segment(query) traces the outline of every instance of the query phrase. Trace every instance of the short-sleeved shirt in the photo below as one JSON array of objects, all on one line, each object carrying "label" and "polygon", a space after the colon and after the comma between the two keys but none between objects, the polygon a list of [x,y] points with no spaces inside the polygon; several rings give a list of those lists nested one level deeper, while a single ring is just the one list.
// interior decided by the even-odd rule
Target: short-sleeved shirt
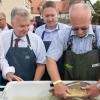
[{"label": "short-sleeved shirt", "polygon": [[95,34],[93,31],[92,25],[90,25],[88,31],[87,30],[87,35],[85,37],[81,38],[77,37],[77,36],[73,30],[71,30],[71,28],[66,30],[66,33],[62,33],[62,34],[60,33],[56,36],[49,49],[47,55],[47,57],[49,57],[57,61],[63,53],[63,51],[67,49],[68,45],[67,44],[69,40],[70,37],[72,41],[72,45],[71,49],[74,53],[79,54],[85,53],[91,50],[92,50],[92,46],[93,38],[96,37],[97,47],[100,48],[100,28],[99,24],[97,27],[96,25]]},{"label": "short-sleeved shirt", "polygon": [[[31,48],[34,52],[36,56],[36,63],[45,64],[46,62],[46,53],[45,48],[43,42],[41,38],[35,34],[33,34],[33,33],[29,31],[27,34],[28,34],[30,40]],[[15,40],[17,37],[14,33],[13,28],[12,30],[6,31],[2,38],[3,38],[4,52],[5,56],[6,55],[10,47],[12,34],[13,34],[13,47],[15,44]],[[28,44],[27,40],[26,35],[20,38],[21,39],[18,44],[19,47],[27,47],[28,45]]]},{"label": "short-sleeved shirt", "polygon": [[44,32],[44,36],[43,41],[51,41],[52,42],[54,37],[59,33],[63,33],[62,34],[65,32],[66,28],[70,27],[69,26],[65,24],[61,23],[57,23],[56,27],[53,29],[49,29],[45,26],[47,25],[45,24],[41,26],[36,29],[35,33],[41,37],[41,39]]}]

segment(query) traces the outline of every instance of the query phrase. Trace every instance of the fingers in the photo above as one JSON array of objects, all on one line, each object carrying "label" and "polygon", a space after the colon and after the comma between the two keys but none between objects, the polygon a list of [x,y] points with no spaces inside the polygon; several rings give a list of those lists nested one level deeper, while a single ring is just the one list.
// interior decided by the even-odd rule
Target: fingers
[{"label": "fingers", "polygon": [[64,99],[71,97],[71,95],[69,94],[71,94],[69,89],[67,88],[69,87],[66,87],[66,91],[63,97],[64,97]]},{"label": "fingers", "polygon": [[91,92],[89,92],[90,90],[90,86],[88,85],[85,87],[80,87],[88,92],[87,93],[84,97],[85,98],[90,97],[91,96]]},{"label": "fingers", "polygon": [[15,75],[13,76],[13,80],[18,81],[23,81],[23,79]]},{"label": "fingers", "polygon": [[23,79],[13,74],[14,75],[12,75],[8,77],[8,81],[23,81]]},{"label": "fingers", "polygon": [[67,98],[69,91],[67,87],[62,83],[58,83],[60,84],[56,84],[54,87],[55,93],[55,95],[60,97],[63,98]]},{"label": "fingers", "polygon": [[66,87],[66,92],[69,94],[71,94],[69,88]]},{"label": "fingers", "polygon": [[82,88],[80,89],[87,90],[91,87],[88,85],[84,87],[80,87]]},{"label": "fingers", "polygon": [[12,81],[12,79],[10,77],[6,80],[11,81]]}]

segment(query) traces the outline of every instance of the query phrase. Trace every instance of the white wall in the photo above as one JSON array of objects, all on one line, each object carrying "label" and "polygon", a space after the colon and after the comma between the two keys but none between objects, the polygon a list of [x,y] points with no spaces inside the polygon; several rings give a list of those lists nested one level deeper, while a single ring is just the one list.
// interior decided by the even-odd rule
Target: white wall
[{"label": "white wall", "polygon": [[4,12],[5,13],[7,18],[7,22],[10,23],[10,15],[12,8],[16,6],[17,5],[21,5],[25,6],[25,0],[2,0],[2,2],[0,4],[0,12]]}]

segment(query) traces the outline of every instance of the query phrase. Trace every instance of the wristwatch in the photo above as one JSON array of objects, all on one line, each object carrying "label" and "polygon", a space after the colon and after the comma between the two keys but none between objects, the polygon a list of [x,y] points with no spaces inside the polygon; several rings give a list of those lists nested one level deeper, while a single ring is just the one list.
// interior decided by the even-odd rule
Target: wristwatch
[{"label": "wristwatch", "polygon": [[96,84],[97,89],[100,90],[100,84],[98,84],[100,83]]}]

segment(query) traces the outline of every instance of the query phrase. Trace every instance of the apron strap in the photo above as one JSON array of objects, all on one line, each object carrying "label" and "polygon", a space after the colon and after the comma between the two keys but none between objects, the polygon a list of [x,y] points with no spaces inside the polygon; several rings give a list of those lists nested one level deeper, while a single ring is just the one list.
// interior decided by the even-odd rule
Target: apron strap
[{"label": "apron strap", "polygon": [[[41,35],[42,41],[44,39],[45,29],[42,33],[42,37]],[[58,29],[56,30],[60,30],[59,25],[58,23]],[[46,26],[45,25],[45,27],[46,27]]]},{"label": "apron strap", "polygon": [[[67,43],[67,47],[68,45],[67,50],[71,50],[72,44],[72,38],[73,37],[69,36],[69,39]],[[71,34],[72,30],[72,29],[71,27],[70,34],[69,35]]]},{"label": "apron strap", "polygon": [[13,31],[12,33],[11,42],[10,47],[14,46],[13,45]]},{"label": "apron strap", "polygon": [[94,34],[92,43],[92,47],[93,49],[97,49],[97,43],[96,30],[96,25],[92,25],[92,27]]},{"label": "apron strap", "polygon": [[[26,36],[29,48],[30,47],[31,47],[30,39],[29,38],[28,33]],[[13,45],[13,31],[12,33],[11,42],[10,47],[14,46]]]},{"label": "apron strap", "polygon": [[29,38],[28,33],[26,36],[29,48],[30,47],[31,47],[30,39]]},{"label": "apron strap", "polygon": [[43,41],[44,38],[45,30],[44,32],[43,30],[42,37],[41,37]]}]

